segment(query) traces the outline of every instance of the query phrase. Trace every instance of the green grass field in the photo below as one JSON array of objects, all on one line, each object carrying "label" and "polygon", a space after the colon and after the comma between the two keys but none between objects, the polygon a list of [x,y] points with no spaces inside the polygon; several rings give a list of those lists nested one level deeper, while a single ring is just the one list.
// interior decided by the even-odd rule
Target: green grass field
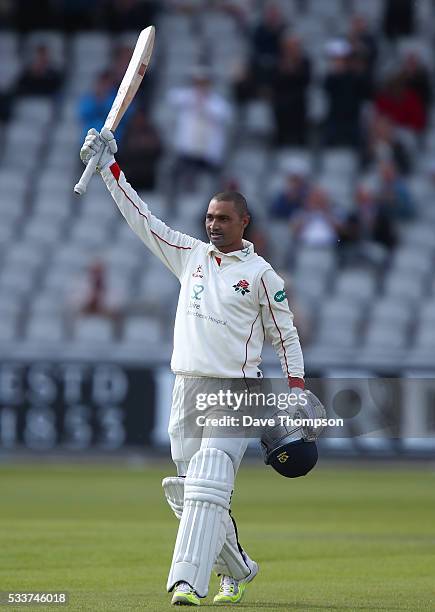
[{"label": "green grass field", "polygon": [[[240,471],[233,503],[233,514],[237,518],[241,543],[260,564],[260,574],[249,587],[244,602],[237,607],[245,610],[292,611],[435,610],[435,472],[421,465],[408,468],[320,466],[307,478],[290,481],[274,474],[270,469],[245,465]],[[95,611],[170,610],[169,596],[165,591],[167,573],[178,523],[167,506],[160,485],[161,478],[174,473],[169,464],[150,468],[22,465],[0,466],[0,591],[68,591],[70,595],[69,609]],[[38,605],[0,608],[52,610],[59,607]],[[214,595],[218,579],[213,576],[209,595]],[[202,607],[212,607],[211,596],[202,601]]]}]

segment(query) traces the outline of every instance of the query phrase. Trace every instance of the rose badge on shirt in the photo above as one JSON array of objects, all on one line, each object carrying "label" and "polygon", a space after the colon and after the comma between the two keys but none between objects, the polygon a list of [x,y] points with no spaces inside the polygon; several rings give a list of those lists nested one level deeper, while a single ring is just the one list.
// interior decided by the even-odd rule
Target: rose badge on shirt
[{"label": "rose badge on shirt", "polygon": [[233,285],[233,289],[234,288],[236,292],[240,292],[241,295],[245,295],[245,293],[249,293],[251,291],[247,288],[249,287],[249,282],[245,280],[241,280],[235,285]]}]

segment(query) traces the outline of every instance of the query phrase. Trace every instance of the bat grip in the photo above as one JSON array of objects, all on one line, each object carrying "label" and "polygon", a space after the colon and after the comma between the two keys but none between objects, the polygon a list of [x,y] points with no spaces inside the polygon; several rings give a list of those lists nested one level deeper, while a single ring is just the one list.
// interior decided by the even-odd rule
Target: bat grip
[{"label": "bat grip", "polygon": [[101,154],[97,154],[92,156],[82,174],[79,181],[74,188],[74,193],[78,195],[83,195],[86,191],[89,183],[92,176],[96,171],[97,166],[101,156]]}]

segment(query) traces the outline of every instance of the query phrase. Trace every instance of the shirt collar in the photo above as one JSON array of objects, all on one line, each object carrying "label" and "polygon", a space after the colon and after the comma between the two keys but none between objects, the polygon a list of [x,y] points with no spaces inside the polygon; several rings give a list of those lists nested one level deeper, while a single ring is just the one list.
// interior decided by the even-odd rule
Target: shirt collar
[{"label": "shirt collar", "polygon": [[228,253],[222,253],[216,246],[211,243],[208,246],[208,253],[210,254],[214,253],[221,257],[229,256],[230,257],[235,257],[242,261],[251,258],[255,252],[253,243],[246,240],[242,240],[243,249],[235,251]]}]

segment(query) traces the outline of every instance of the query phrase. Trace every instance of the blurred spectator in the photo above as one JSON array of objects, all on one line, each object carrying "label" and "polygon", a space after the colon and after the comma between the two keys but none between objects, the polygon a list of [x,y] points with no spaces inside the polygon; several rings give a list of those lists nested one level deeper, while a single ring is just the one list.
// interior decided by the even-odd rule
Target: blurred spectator
[{"label": "blurred spectator", "polygon": [[414,33],[415,23],[414,6],[416,1],[412,0],[385,0],[383,20],[383,30],[386,37],[392,39],[405,36],[410,36]]},{"label": "blurred spectator", "polygon": [[338,244],[338,231],[340,227],[340,222],[337,216],[332,210],[328,195],[325,190],[318,186],[313,186],[309,191],[306,203],[303,210],[296,215],[291,223],[297,240],[304,245],[312,247],[324,247]]},{"label": "blurred spectator", "polygon": [[0,124],[8,122],[11,117],[14,99],[14,86],[13,79],[9,79],[13,82],[12,83],[7,81],[3,83],[0,81]]},{"label": "blurred spectator", "polygon": [[267,4],[260,22],[254,30],[252,41],[252,70],[258,83],[268,82],[277,64],[280,52],[281,37],[286,27],[285,21],[278,5],[272,2]]},{"label": "blurred spectator", "polygon": [[242,107],[247,103],[254,99],[258,96],[258,90],[254,72],[253,73],[252,66],[248,63],[240,63],[234,70],[232,87],[233,85],[233,96],[238,106]]},{"label": "blurred spectator", "polygon": [[13,98],[10,92],[6,90],[7,91],[0,91],[0,124],[9,121],[11,115],[12,105]]},{"label": "blurred spectator", "polygon": [[286,175],[286,181],[284,189],[274,196],[270,210],[271,217],[277,219],[289,220],[302,209],[305,203],[309,189],[308,176],[308,168],[303,160],[295,159],[290,162]]},{"label": "blurred spectator", "polygon": [[17,95],[24,96],[51,96],[56,94],[59,90],[62,83],[61,73],[54,65],[51,59],[48,47],[44,44],[40,44],[34,48],[29,64],[24,68],[17,81],[16,88]]},{"label": "blurred spectator", "polygon": [[368,126],[364,149],[362,152],[362,158],[363,166],[371,165],[375,165],[382,160],[392,160],[402,174],[408,174],[411,170],[411,157],[406,148],[398,138],[393,125],[389,119],[385,116],[375,113],[371,121]]},{"label": "blurred spectator", "polygon": [[355,209],[346,218],[339,229],[340,240],[339,247],[342,263],[346,265],[357,265],[361,263],[370,263],[375,264],[384,262],[385,249],[392,249],[396,244],[397,238],[396,221],[378,205],[373,189],[368,188],[363,182],[357,186],[355,193]]},{"label": "blurred spectator", "polygon": [[271,94],[276,123],[276,142],[277,146],[297,145],[302,146],[306,144],[307,138],[307,92],[310,81],[311,71],[310,61],[304,52],[299,37],[288,35],[282,39],[280,55],[278,61],[277,67],[271,80]]},{"label": "blurred spectator", "polygon": [[151,190],[155,190],[156,180],[156,171],[162,150],[160,138],[158,133],[145,111],[141,109],[137,109],[127,124],[123,137],[123,142],[117,157],[129,181],[133,184],[136,189]]},{"label": "blurred spectator", "polygon": [[409,51],[405,56],[403,61],[401,73],[406,87],[417,95],[420,99],[423,105],[425,115],[424,120],[425,128],[427,123],[428,117],[430,110],[430,106],[432,102],[432,90],[431,79],[429,71],[416,51]]},{"label": "blurred spectator", "polygon": [[426,121],[424,106],[422,101],[418,94],[408,86],[403,74],[398,73],[387,80],[376,96],[375,101],[376,107],[379,112],[387,117],[396,125],[413,131],[419,133],[424,129]]},{"label": "blurred spectator", "polygon": [[379,163],[378,170],[378,183],[375,196],[377,205],[380,213],[397,220],[409,220],[413,218],[415,213],[415,206],[409,189],[405,181],[392,161],[384,160]]},{"label": "blurred spectator", "polygon": [[[105,70],[97,77],[93,91],[89,93],[84,94],[79,101],[78,113],[83,125],[84,133],[92,127],[100,131],[103,126],[108,113],[112,105],[116,92],[111,72]],[[117,131],[117,139],[119,139],[119,131]]]},{"label": "blurred spectator", "polygon": [[159,9],[159,2],[151,0],[106,0],[102,13],[102,21],[107,29],[114,32],[129,31],[135,31],[154,23]]},{"label": "blurred spectator", "polygon": [[203,69],[197,69],[194,74],[191,87],[173,89],[169,94],[169,102],[173,109],[175,121],[173,136],[173,144],[175,155],[175,160],[169,185],[169,205],[175,207],[175,195],[181,190],[191,190],[196,188],[199,176],[206,175],[215,183],[218,179],[222,170],[223,158],[226,149],[228,128],[232,117],[232,109],[229,103],[218,93],[213,90],[210,75]]},{"label": "blurred spectator", "polygon": [[99,259],[95,259],[89,266],[84,275],[77,279],[71,290],[70,295],[67,296],[67,308],[69,315],[74,318],[81,315],[96,315],[105,317],[111,320],[114,324],[119,324],[125,303],[125,297],[121,292],[119,287],[115,289],[110,285],[106,268],[104,263]]},{"label": "blurred spectator", "polygon": [[371,95],[370,83],[366,73],[361,70],[361,58],[355,63],[350,44],[346,41],[337,39],[330,42],[326,47],[331,61],[331,65],[324,82],[324,88],[328,101],[329,108],[325,124],[325,146],[347,146],[357,148],[361,143],[361,112],[363,104]]},{"label": "blurred spectator", "polygon": [[264,10],[262,19],[253,32],[251,43],[251,53],[248,62],[238,66],[235,72],[233,83],[234,97],[238,105],[243,105],[253,99],[267,94],[274,76],[276,74],[281,50],[281,40],[286,27],[280,8],[275,3],[269,3]]},{"label": "blurred spectator", "polygon": [[363,15],[357,14],[352,17],[350,24],[350,28],[348,36],[348,40],[352,47],[354,53],[364,58],[367,68],[371,80],[373,77],[375,65],[378,54],[376,38],[369,28],[368,22]]}]

